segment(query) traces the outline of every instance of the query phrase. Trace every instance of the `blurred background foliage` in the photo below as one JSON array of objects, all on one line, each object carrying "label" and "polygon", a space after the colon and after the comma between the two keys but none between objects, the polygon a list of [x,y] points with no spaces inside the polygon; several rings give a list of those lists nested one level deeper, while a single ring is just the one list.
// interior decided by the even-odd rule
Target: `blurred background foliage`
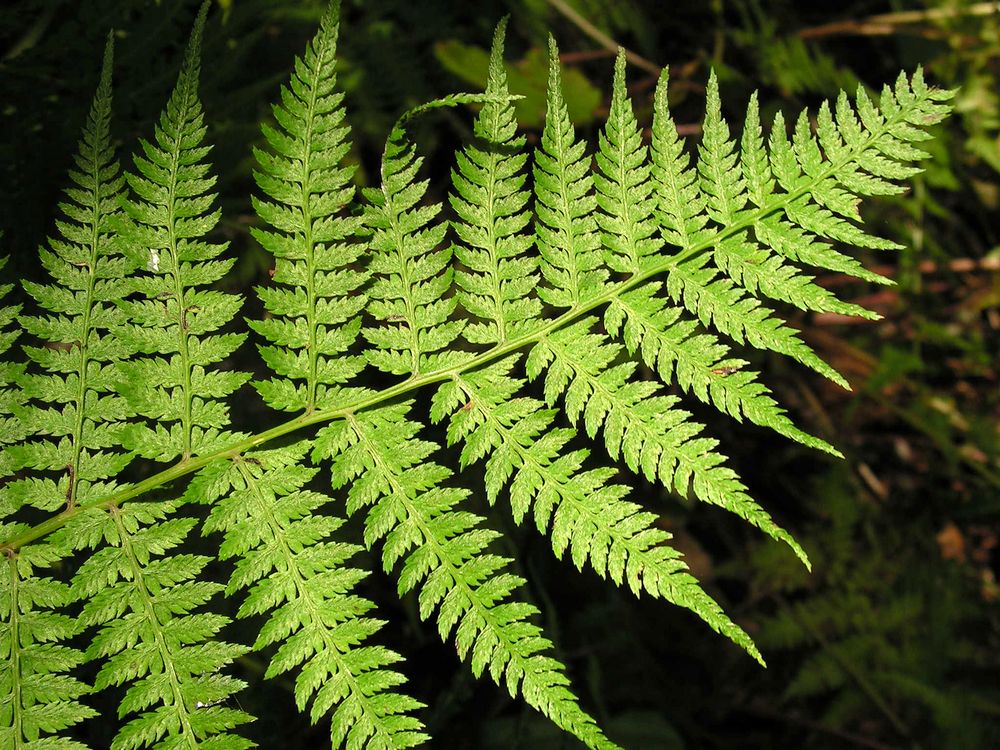
[{"label": "blurred background foliage", "polygon": [[[877,290],[830,274],[819,281],[885,316],[876,324],[808,314],[795,319],[812,345],[850,378],[850,394],[776,359],[758,357],[758,364],[801,425],[842,447],[848,460],[835,462],[761,431],[700,410],[759,499],[801,540],[814,559],[813,573],[735,519],[637,483],[638,494],[658,509],[696,574],[757,639],[770,665],[766,671],[678,609],[633,598],[552,558],[546,542],[524,529],[505,529],[544,621],[585,700],[620,743],[636,750],[799,748],[945,748],[955,750],[1000,747],[1000,462],[1000,3],[934,0],[924,2],[749,0],[488,0],[344,0],[340,60],[361,183],[375,172],[384,135],[403,109],[449,92],[481,89],[493,25],[510,13],[507,59],[521,125],[534,141],[544,114],[545,38],[550,29],[560,41],[570,111],[582,131],[594,137],[607,110],[614,50],[621,44],[629,51],[631,92],[646,123],[660,66],[671,66],[671,99],[683,133],[697,137],[709,67],[719,73],[728,120],[738,134],[747,97],[758,88],[766,115],[816,105],[842,88],[874,88],[921,63],[937,86],[958,87],[957,115],[939,127],[931,161],[908,195],[863,209],[875,230],[906,245],[898,254],[862,258],[898,284]],[[53,225],[54,209],[96,79],[104,35],[117,29],[115,128],[125,156],[149,129],[172,85],[196,0],[9,0],[0,6],[0,228],[16,274],[36,275],[35,249]],[[222,230],[241,259],[225,285],[245,291],[266,279],[270,260],[250,239],[251,148],[294,58],[314,32],[324,5],[320,0],[216,0],[206,37],[203,91],[225,219]],[[382,606],[392,644],[410,657],[406,669],[438,749],[547,750],[577,746],[491,684],[475,681],[430,628],[420,626],[412,601],[397,602],[391,579],[374,578],[369,592]],[[262,747],[321,748],[328,731],[296,723],[290,683],[278,681],[249,693],[243,707],[262,718],[253,730]],[[439,197],[447,193],[452,151],[471,135],[469,112],[447,112],[418,122],[416,137],[429,156],[427,172]],[[270,417],[249,407],[236,414],[251,429]],[[252,680],[263,666],[251,657],[240,666]],[[88,740],[97,748],[109,742],[92,726]]]}]

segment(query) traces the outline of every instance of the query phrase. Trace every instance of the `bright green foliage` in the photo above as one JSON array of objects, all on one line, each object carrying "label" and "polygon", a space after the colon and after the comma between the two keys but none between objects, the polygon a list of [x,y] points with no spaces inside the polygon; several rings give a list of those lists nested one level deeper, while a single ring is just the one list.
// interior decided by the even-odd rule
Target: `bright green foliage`
[{"label": "bright green foliage", "polygon": [[[172,95],[124,188],[109,145],[110,50],[56,239],[41,254],[53,283],[24,285],[42,313],[17,319],[39,343],[25,346],[29,370],[7,359],[0,371],[0,477],[22,472],[0,489],[0,549],[7,563],[0,587],[0,735],[6,748],[75,748],[71,726],[94,713],[76,701],[91,688],[69,673],[85,658],[101,661],[94,689],[123,687],[115,748],[243,748],[253,743],[231,731],[251,719],[235,702],[244,682],[226,673],[241,654],[259,650],[269,677],[294,673],[296,702],[315,722],[329,715],[333,747],[382,750],[415,747],[427,740],[394,651],[377,644],[382,623],[359,591],[367,572],[348,564],[362,547],[344,539],[344,515],[364,514],[363,546],[375,553],[462,658],[592,748],[617,748],[582,708],[531,604],[517,598],[524,581],[492,547],[500,534],[465,506],[481,491],[492,506],[506,493],[517,524],[530,515],[555,552],[631,591],[686,607],[760,661],[758,649],[693,577],[655,512],[632,497],[631,480],[643,480],[731,511],[807,560],[801,547],[752,497],[713,440],[681,405],[685,395],[834,455],[833,446],[798,429],[727,339],[787,356],[842,385],[846,384],[763,299],[809,311],[875,317],[815,284],[806,266],[884,282],[832,243],[894,248],[859,228],[858,196],[895,194],[923,154],[911,144],[946,113],[949,94],[903,76],[874,103],[863,93],[819,110],[815,135],[805,113],[789,135],[779,114],[765,139],[755,96],[738,140],[722,117],[718,80],[710,77],[703,140],[693,163],[669,113],[665,72],[655,92],[652,141],[646,146],[627,91],[624,54],[616,60],[610,111],[594,154],[576,135],[564,102],[557,48],[551,40],[545,129],[532,155],[518,134],[503,63],[504,23],[495,34],[485,95],[458,94],[414,108],[399,118],[386,143],[378,185],[365,190],[363,211],[355,206],[346,117],[334,74],[340,7],[334,1],[282,94],[258,157],[255,239],[275,257],[273,283],[258,290],[267,315],[249,324],[264,340],[259,353],[273,375],[254,384],[268,406],[295,416],[255,436],[232,433],[227,401],[250,377],[227,366],[245,334],[221,330],[239,315],[242,298],[212,289],[233,265],[207,237],[218,226],[198,87],[200,43],[209,5],[202,7]],[[428,198],[421,157],[406,132],[409,119],[440,107],[480,104],[472,142],[457,155],[449,216]],[[242,598],[239,618],[262,618],[254,644],[227,643],[227,618],[209,611],[221,593]],[[483,460],[483,482],[472,472],[454,475],[420,412],[443,424],[463,470]],[[217,555],[191,554],[194,504],[208,506],[203,532],[223,536]],[[133,486],[117,480],[135,454],[161,465]],[[59,561],[72,585],[34,573]],[[324,494],[321,468],[332,466],[332,494]],[[59,644],[80,634],[86,655]],[[607,460],[585,448],[586,441],[602,444]],[[0,351],[13,342],[14,330],[0,334]],[[429,401],[415,396],[426,385],[437,386]],[[0,310],[0,331],[18,314]],[[287,437],[322,423],[316,434]]]},{"label": "bright green foliage", "polygon": [[374,348],[367,353],[368,362],[384,372],[413,375],[458,365],[469,359],[463,352],[446,350],[461,334],[464,322],[448,319],[456,309],[457,299],[443,296],[452,287],[453,273],[450,248],[436,249],[444,240],[448,228],[445,222],[431,224],[444,206],[422,202],[430,182],[415,179],[424,160],[406,138],[405,124],[412,117],[437,108],[482,101],[484,97],[456,95],[413,108],[397,121],[386,143],[381,165],[382,189],[366,188],[365,224],[372,230],[370,268],[375,277],[369,292],[368,314],[383,325],[363,328],[363,335]]},{"label": "bright green foliage", "polygon": [[745,417],[753,423],[768,427],[785,436],[809,446],[840,456],[839,452],[827,443],[798,429],[775,400],[766,386],[757,381],[757,374],[744,368],[748,363],[744,360],[732,357],[730,348],[711,333],[697,332],[697,321],[684,318],[684,312],[656,294],[662,286],[656,282],[651,282],[623,294],[607,307],[603,321],[608,332],[622,337],[629,354],[640,353],[645,364],[656,372],[664,383],[675,382],[685,391],[693,394],[700,400],[739,420]]},{"label": "bright green foliage", "polygon": [[[47,568],[60,558],[50,544],[38,544],[19,555],[6,557],[0,579],[0,701],[0,747],[21,749],[46,748],[76,750],[85,746],[59,735],[69,727],[97,713],[76,700],[89,691],[88,686],[66,673],[81,663],[82,653],[57,642],[70,638],[79,629],[71,617],[53,610],[67,605],[71,599],[68,586],[60,581],[35,576],[35,568]],[[13,412],[22,406],[24,393],[12,385],[24,371],[21,365],[5,360],[0,370],[0,444],[8,446],[24,438],[24,425],[13,417]],[[9,484],[0,491],[0,533],[10,536],[26,527],[10,520],[17,506]],[[0,307],[0,352],[7,353],[17,336],[17,331],[9,328],[20,310],[18,306]],[[0,479],[6,480],[13,474],[12,455],[0,453]],[[0,296],[5,296],[11,291],[11,284],[0,285]],[[7,264],[5,258],[0,261],[0,269]],[[106,60],[110,60],[110,48]]]},{"label": "bright green foliage", "polygon": [[525,189],[527,156],[524,136],[517,136],[514,108],[509,96],[503,61],[503,49],[506,24],[504,19],[498,26],[493,42],[486,95],[497,98],[485,104],[474,122],[475,141],[457,154],[457,167],[454,171],[451,204],[460,220],[452,223],[461,243],[454,250],[456,258],[469,269],[456,271],[457,295],[463,308],[482,321],[468,324],[463,331],[465,338],[472,344],[501,343],[528,330],[541,313],[541,300],[529,295],[538,283],[537,259],[527,254],[533,244],[533,238],[523,231],[532,216],[527,209],[529,191]]},{"label": "bright green foliage", "polygon": [[[6,480],[14,469],[24,467],[47,474],[25,474],[0,489],[0,519],[5,537],[27,528],[15,515],[23,505],[51,511],[78,505],[115,489],[114,477],[130,462],[127,453],[105,450],[116,445],[119,420],[128,413],[121,398],[113,395],[114,360],[128,352],[107,330],[122,321],[112,302],[124,295],[124,263],[112,247],[108,224],[118,209],[123,183],[110,141],[112,41],[109,36],[100,81],[81,139],[58,227],[59,235],[39,252],[56,284],[25,284],[25,289],[50,315],[18,318],[21,326],[42,344],[23,348],[35,366],[25,375],[23,366],[4,359],[0,441],[7,446],[27,437],[0,458],[0,474]],[[0,587],[0,728],[0,746],[12,748],[83,748],[80,743],[67,739],[65,730],[97,713],[77,701],[90,688],[69,673],[85,659],[79,650],[61,644],[79,632],[79,622],[62,611],[74,600],[65,582],[35,574],[56,564],[67,552],[57,544],[44,542],[6,556]],[[0,342],[6,351],[14,335],[5,326]],[[19,309],[6,307],[1,314],[7,324]]]},{"label": "bright green foliage", "polygon": [[550,67],[546,117],[540,147],[535,153],[534,183],[536,202],[536,230],[542,273],[547,285],[539,289],[539,295],[544,302],[556,308],[572,308],[593,299],[601,292],[608,275],[603,266],[600,240],[595,213],[597,202],[593,192],[593,179],[585,141],[577,140],[563,99],[557,46],[553,37],[549,38]]},{"label": "bright green foliage", "polygon": [[[518,524],[532,509],[538,532],[551,534],[555,555],[562,556],[567,549],[578,569],[588,561],[599,575],[610,578],[619,586],[625,581],[636,595],[644,592],[689,608],[760,660],[760,655],[747,634],[730,620],[687,571],[679,553],[665,544],[671,536],[654,525],[658,516],[622,499],[630,492],[627,486],[607,484],[616,471],[606,467],[582,471],[587,450],[564,450],[576,432],[552,424],[558,413],[534,398],[515,397],[525,382],[509,376],[519,357],[513,356],[440,388],[436,397],[435,414],[439,416],[462,404],[451,416],[448,433],[449,443],[465,442],[460,458],[464,467],[488,455],[485,477],[487,493],[491,503],[509,482],[513,515]],[[658,428],[647,424],[625,435],[620,413],[610,415],[609,439],[620,443],[634,469],[640,450],[655,468],[660,458],[655,447],[643,450],[637,442]],[[537,346],[528,361],[528,373],[535,375],[551,356],[551,348],[539,356]],[[549,386],[565,375],[559,367],[550,367],[547,388],[553,399],[560,394]],[[605,415],[588,409],[588,431],[595,433]],[[573,420],[580,415],[580,402],[566,404]],[[608,447],[617,459],[619,444]],[[578,391],[571,398],[589,395]],[[645,414],[648,422],[657,415]]]},{"label": "bright green foliage", "polygon": [[654,261],[660,244],[655,240],[656,224],[654,218],[655,200],[653,196],[654,185],[650,178],[651,166],[648,162],[648,149],[642,142],[642,136],[628,97],[625,82],[625,52],[620,50],[616,60],[611,105],[606,125],[599,136],[599,149],[595,157],[599,171],[594,174],[597,200],[601,210],[596,215],[606,253],[605,262],[614,272],[634,274],[647,270]]},{"label": "bright green foliage", "polygon": [[227,406],[223,400],[239,388],[250,377],[244,373],[219,370],[216,365],[240,346],[247,334],[213,334],[236,316],[242,306],[242,297],[205,288],[226,275],[235,260],[216,259],[226,246],[202,239],[217,225],[222,212],[210,210],[215,196],[208,192],[216,182],[204,160],[211,147],[201,146],[206,130],[198,92],[201,39],[207,5],[199,13],[183,62],[179,78],[155,131],[154,142],[140,141],[143,154],[133,158],[138,174],[128,174],[128,182],[136,197],[124,203],[128,219],[121,224],[121,238],[131,255],[145,270],[132,278],[139,297],[124,304],[131,324],[119,330],[119,337],[134,349],[150,355],[120,365],[125,381],[120,389],[134,410],[155,424],[137,424],[129,430],[126,444],[142,456],[164,461],[205,453],[232,440]]},{"label": "bright green foliage", "polygon": [[302,488],[318,471],[302,463],[311,443],[303,440],[286,448],[257,452],[207,466],[192,482],[188,495],[201,502],[214,504],[204,531],[225,531],[219,559],[238,558],[226,593],[250,589],[238,615],[242,617],[272,613],[253,646],[256,651],[275,644],[280,645],[265,674],[271,678],[301,666],[296,682],[296,703],[303,711],[312,699],[311,717],[314,722],[332,710],[331,744],[384,749],[413,747],[426,739],[419,721],[405,714],[423,705],[395,690],[406,678],[387,667],[403,658],[384,647],[359,645],[377,632],[385,622],[365,616],[375,605],[352,592],[367,573],[344,565],[361,547],[326,540],[344,523],[334,515],[319,513],[333,498]]},{"label": "bright green foliage", "polygon": [[317,457],[333,459],[333,489],[349,486],[347,504],[349,514],[367,507],[365,541],[369,546],[384,538],[383,565],[388,572],[404,559],[398,586],[400,596],[419,587],[420,617],[427,619],[437,610],[438,631],[443,640],[453,635],[459,657],[467,658],[476,677],[487,670],[494,681],[505,685],[513,697],[519,690],[527,702],[593,748],[614,748],[570,692],[563,665],[543,653],[553,645],[528,618],[538,614],[535,606],[512,599],[513,591],[526,581],[506,570],[511,560],[485,551],[499,533],[482,526],[482,517],[456,508],[469,491],[443,484],[453,472],[429,459],[438,446],[417,437],[422,425],[408,418],[412,401],[365,412],[322,429],[317,439]]},{"label": "bright green foliage", "polygon": [[20,325],[44,345],[24,347],[27,355],[36,366],[20,379],[24,397],[36,402],[18,414],[36,435],[48,436],[23,443],[13,453],[19,465],[57,473],[57,478],[39,476],[16,481],[9,490],[18,502],[49,511],[93,500],[115,489],[114,478],[127,466],[131,457],[115,449],[122,420],[130,415],[127,406],[115,392],[116,371],[113,363],[131,352],[109,330],[119,328],[124,318],[113,303],[127,295],[126,266],[109,234],[125,184],[110,143],[111,87],[111,48],[109,40],[101,80],[70,176],[74,186],[66,190],[67,201],[60,204],[65,219],[56,222],[60,235],[39,253],[55,284],[24,283],[25,289],[49,315],[19,317]]},{"label": "bright green foliage", "polygon": [[[20,333],[14,325],[21,308],[18,304],[0,307],[0,354],[7,355],[0,365],[0,446],[6,447],[18,443],[24,436],[23,423],[14,417],[14,412],[23,407],[24,395],[22,390],[16,386],[16,381],[22,376],[24,368],[21,364],[10,360],[7,354]],[[5,519],[16,510],[6,486],[0,496],[0,523],[5,523]],[[14,466],[9,451],[0,452],[0,480],[7,480],[14,472]],[[1,284],[0,289],[0,299],[5,298],[13,288],[13,284]],[[9,537],[15,529],[0,525],[0,532]],[[0,261],[0,272],[6,267],[9,258],[3,257]]]},{"label": "bright green foliage", "polygon": [[287,411],[308,411],[337,404],[340,386],[358,374],[365,362],[362,357],[347,353],[356,340],[366,299],[361,287],[369,275],[356,267],[364,246],[346,242],[359,231],[359,218],[342,214],[355,194],[350,182],[355,167],[342,164],[349,147],[342,94],[336,91],[335,57],[339,22],[336,5],[332,5],[303,58],[297,60],[289,85],[282,88],[282,103],[272,108],[278,127],[262,126],[271,152],[254,151],[261,169],[255,173],[257,183],[271,200],[253,200],[258,214],[272,229],[252,228],[255,239],[276,258],[272,286],[257,289],[271,317],[249,324],[270,343],[261,347],[261,356],[278,377],[254,384],[271,407]]},{"label": "bright green foliage", "polygon": [[204,741],[207,747],[234,750],[250,747],[252,743],[226,731],[253,718],[244,712],[223,704],[246,684],[218,672],[249,649],[215,639],[229,619],[221,615],[197,611],[223,587],[218,583],[199,579],[210,557],[176,552],[197,520],[175,517],[178,501],[134,503],[112,509],[91,508],[73,518],[60,532],[60,541],[79,549],[96,549],[78,569],[73,581],[73,594],[86,601],[79,619],[84,627],[100,626],[86,653],[87,658],[105,660],[95,680],[95,690],[131,682],[119,707],[119,715],[139,714],[121,728],[112,745],[112,750],[152,748],[196,747]]}]

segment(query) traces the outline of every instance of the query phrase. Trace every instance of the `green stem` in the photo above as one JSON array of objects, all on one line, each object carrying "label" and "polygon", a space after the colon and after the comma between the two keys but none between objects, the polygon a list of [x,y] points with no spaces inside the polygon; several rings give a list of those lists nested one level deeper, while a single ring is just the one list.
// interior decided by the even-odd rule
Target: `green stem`
[{"label": "green stem", "polygon": [[372,393],[347,404],[302,415],[254,436],[236,441],[231,445],[202,456],[188,458],[140,482],[103,497],[68,509],[18,534],[0,545],[0,552],[10,553],[57,530],[82,511],[94,507],[108,508],[140,496],[149,491],[199,470],[213,461],[230,458],[308,426],[343,418],[359,411],[378,406],[431,384],[456,377],[537,342],[556,330],[572,323],[592,310],[609,303],[628,291],[712,248],[718,243],[751,227],[758,221],[785,208],[787,204],[811,192],[819,183],[833,175],[870,147],[872,143],[896,122],[888,119],[878,133],[871,133],[853,152],[789,193],[775,195],[766,206],[745,213],[741,220],[699,243],[662,260],[644,271],[607,287],[604,292],[523,334],[496,345],[464,363],[416,375],[376,393]]}]

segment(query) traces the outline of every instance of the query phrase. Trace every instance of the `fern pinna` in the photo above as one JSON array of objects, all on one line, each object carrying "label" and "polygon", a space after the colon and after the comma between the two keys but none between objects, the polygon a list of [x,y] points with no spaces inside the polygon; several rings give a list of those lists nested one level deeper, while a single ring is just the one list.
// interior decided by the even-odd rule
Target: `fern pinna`
[{"label": "fern pinna", "polygon": [[[456,95],[410,110],[394,127],[383,154],[379,183],[356,202],[347,121],[335,74],[339,11],[334,1],[280,96],[257,156],[254,238],[276,259],[271,282],[257,290],[267,315],[248,322],[269,375],[251,383],[267,406],[292,418],[256,435],[232,430],[229,401],[252,378],[227,364],[247,336],[235,325],[244,300],[213,288],[234,263],[210,237],[218,222],[198,87],[204,5],[165,110],[123,177],[110,144],[111,45],[54,236],[40,252],[51,281],[23,286],[37,311],[1,310],[0,424],[2,541],[0,731],[4,748],[82,748],[76,726],[95,716],[87,694],[117,687],[122,720],[113,748],[232,748],[252,746],[233,661],[251,650],[267,655],[266,677],[292,673],[296,703],[315,722],[329,720],[332,747],[410,748],[427,742],[418,700],[407,695],[403,657],[378,642],[383,621],[363,593],[362,549],[380,553],[383,566],[478,675],[486,674],[592,748],[618,748],[581,705],[508,558],[497,553],[492,520],[468,508],[478,492],[551,539],[553,553],[630,589],[689,609],[762,662],[754,642],[700,586],[651,509],[633,497],[627,472],[736,514],[808,561],[802,548],[753,498],[705,429],[682,406],[688,396],[835,456],[837,449],[797,428],[735,346],[781,353],[844,386],[846,382],[782,319],[777,306],[873,317],[815,283],[809,269],[826,269],[885,284],[837,245],[892,248],[860,227],[858,197],[897,193],[924,154],[915,146],[947,112],[949,93],[903,75],[874,101],[863,91],[799,117],[790,132],[779,113],[766,139],[754,96],[738,141],[722,117],[717,79],[709,77],[704,135],[693,159],[670,114],[665,70],[654,95],[652,138],[647,144],[627,93],[625,55],[616,60],[610,111],[594,151],[576,135],[563,100],[558,50],[550,39],[547,114],[539,145],[531,149],[517,131],[503,60],[505,22],[496,30],[484,95]],[[434,108],[478,103],[473,140],[456,155],[448,211],[432,201],[406,124]],[[236,597],[236,615],[260,623],[254,643],[229,643],[226,597]],[[217,558],[192,552],[195,529],[216,539]],[[350,539],[344,518],[363,516],[363,538]],[[85,662],[96,662],[96,677],[85,681]],[[426,422],[442,423],[443,446]],[[23,359],[11,345],[21,333]]]}]

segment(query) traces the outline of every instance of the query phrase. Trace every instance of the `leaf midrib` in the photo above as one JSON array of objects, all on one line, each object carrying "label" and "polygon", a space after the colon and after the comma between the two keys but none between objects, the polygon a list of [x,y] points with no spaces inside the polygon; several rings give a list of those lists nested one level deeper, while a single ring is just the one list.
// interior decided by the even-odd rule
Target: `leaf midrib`
[{"label": "leaf midrib", "polygon": [[136,498],[151,490],[199,470],[216,460],[229,459],[308,426],[329,422],[380,405],[429,385],[456,377],[539,341],[556,330],[572,323],[592,310],[607,304],[629,291],[710,249],[717,243],[751,227],[759,220],[780,211],[799,198],[810,193],[825,180],[837,173],[869,149],[873,143],[904,117],[904,108],[900,108],[892,117],[886,117],[877,132],[867,131],[866,137],[837,162],[830,162],[827,168],[792,191],[776,195],[765,206],[745,211],[741,220],[692,246],[649,266],[643,271],[608,287],[601,293],[582,302],[543,324],[476,355],[464,362],[411,377],[381,391],[344,405],[303,414],[270,429],[205,455],[187,458],[135,484],[108,495],[66,510],[17,535],[0,546],[0,552],[12,552],[55,531],[84,510],[95,507],[107,508]]}]

